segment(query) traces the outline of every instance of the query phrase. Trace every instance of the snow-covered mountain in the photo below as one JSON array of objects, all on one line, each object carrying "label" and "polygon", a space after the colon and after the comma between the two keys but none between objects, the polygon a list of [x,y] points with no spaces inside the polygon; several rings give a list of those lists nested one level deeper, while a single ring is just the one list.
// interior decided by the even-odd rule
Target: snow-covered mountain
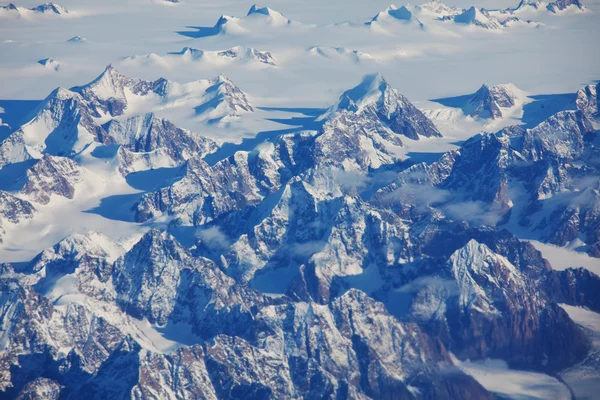
[{"label": "snow-covered mountain", "polygon": [[44,58],[46,59],[39,60],[38,63],[48,69],[52,70],[57,71],[61,68],[61,63],[56,60],[52,58]]},{"label": "snow-covered mountain", "polygon": [[577,92],[576,104],[578,109],[579,109],[589,117],[592,118],[598,118],[600,115],[599,101],[600,95],[600,84],[586,86]]},{"label": "snow-covered mountain", "polygon": [[557,14],[565,10],[572,9],[576,9],[580,11],[585,11],[585,8],[579,0],[556,0],[558,1],[549,2],[546,6],[547,10],[553,13]]},{"label": "snow-covered mountain", "polygon": [[431,1],[425,2],[420,5],[415,6],[415,9],[421,14],[432,16],[439,18],[446,16],[452,16],[460,14],[464,11],[463,10],[453,6],[449,6],[445,4],[440,0],[433,0]]},{"label": "snow-covered mountain", "polygon": [[424,27],[423,23],[408,9],[404,6],[397,8],[394,6],[392,6],[387,9],[379,13],[368,22],[365,24],[375,29],[375,27],[385,29],[385,25],[392,23],[398,23],[413,24],[418,26],[422,29]]},{"label": "snow-covered mountain", "polygon": [[482,8],[477,8],[473,6],[461,13],[449,18],[453,20],[455,23],[467,25],[492,30],[498,30],[502,28],[502,24],[486,10]]},{"label": "snow-covered mountain", "polygon": [[181,85],[164,79],[159,79],[153,82],[128,78],[110,66],[97,78],[88,84],[70,89],[58,88],[49,95],[37,109],[33,118],[0,143],[0,166],[41,158],[44,154],[73,157],[92,150],[99,144],[120,144],[135,152],[151,152],[163,147],[173,163],[180,163],[197,154],[202,157],[216,149],[214,142],[190,131],[179,128],[166,119],[155,117],[151,111],[185,106],[200,119],[213,123],[230,119],[253,110],[245,94],[223,75],[211,80],[199,81]]},{"label": "snow-covered mountain", "polygon": [[257,65],[276,66],[275,60],[272,54],[266,51],[260,51],[253,48],[236,46],[229,49],[214,51],[203,50],[190,47],[185,47],[180,51],[176,52],[172,52],[162,56],[152,53],[153,54],[131,56],[126,58],[125,62],[129,64],[142,65],[174,66],[182,62],[193,63],[197,63],[205,65],[228,65],[234,63],[240,63],[252,65]]},{"label": "snow-covered mountain", "polygon": [[[131,245],[119,245],[97,232],[69,236],[25,264],[1,268],[3,363],[19,366],[2,372],[0,386],[9,396],[42,391],[76,397],[128,393],[179,398],[200,389],[209,398],[230,398],[249,391],[259,396],[306,397],[325,392],[371,398],[401,393],[408,398],[466,396],[493,398],[479,383],[454,366],[448,348],[459,359],[503,358],[516,367],[556,373],[583,359],[591,346],[587,336],[555,301],[598,307],[592,294],[596,287],[583,271],[556,273],[536,249],[502,228],[520,226],[537,233],[541,240],[558,244],[576,241],[592,255],[597,255],[598,209],[598,189],[588,183],[598,177],[592,100],[594,86],[581,90],[577,103],[583,111],[562,111],[534,128],[509,127],[497,133],[476,136],[430,165],[406,163],[402,151],[410,137],[439,137],[433,124],[379,75],[367,76],[359,86],[344,93],[336,104],[322,116],[323,126],[316,132],[287,133],[251,151],[239,151],[211,166],[200,158],[217,145],[152,114],[127,117],[132,92],[166,94],[165,85],[144,84],[116,74],[73,90],[68,98],[88,113],[125,116],[105,122],[96,141],[120,145],[121,158],[149,156],[158,152],[183,166],[175,184],[142,195],[134,207],[136,221],[170,220],[170,228],[198,227],[194,245],[184,245],[168,232],[152,228]],[[70,197],[87,173],[71,159],[47,154],[29,168],[20,195],[42,205],[52,195]],[[5,193],[3,223],[8,227],[36,216],[34,207],[26,201]],[[504,85],[496,89],[484,86],[486,96],[473,96],[476,104],[506,106],[516,89]],[[388,169],[396,178],[389,186],[375,180],[376,172]],[[576,283],[587,297],[574,297],[568,290]],[[39,356],[48,361],[42,365],[22,361]]]},{"label": "snow-covered mountain", "polygon": [[215,142],[186,129],[179,128],[166,119],[156,117],[153,112],[119,120],[111,120],[103,126],[106,133],[102,138],[104,143],[113,144],[118,144],[136,153],[146,153],[160,149],[164,149],[170,158],[176,162],[182,162],[193,157],[203,157],[217,149]]},{"label": "snow-covered mountain", "polygon": [[483,84],[480,89],[471,96],[463,108],[465,114],[478,118],[487,118],[496,119],[503,118],[503,110],[510,113],[510,109],[523,104],[527,97],[525,93],[512,84],[495,85],[491,86]]},{"label": "snow-covered mountain", "polygon": [[518,126],[508,127],[495,134],[479,135],[470,139],[459,150],[448,153],[437,162],[429,166],[423,165],[414,166],[401,173],[398,182],[385,189],[377,196],[384,202],[390,199],[387,194],[412,185],[413,179],[417,179],[420,184],[440,189],[444,195],[438,205],[442,212],[455,218],[471,219],[471,223],[504,225],[516,230],[527,230],[529,234],[543,241],[563,246],[571,243],[593,255],[597,254],[598,241],[597,232],[599,219],[598,208],[598,169],[593,155],[597,151],[592,123],[582,111],[567,111],[556,114],[532,129],[524,129]]},{"label": "snow-covered mountain", "polygon": [[4,6],[0,6],[0,17],[4,16],[9,17],[22,17],[26,18],[31,16],[40,15],[63,16],[70,15],[69,11],[63,6],[58,4],[50,3],[46,3],[30,8],[19,7],[12,3],[7,4],[9,5]]},{"label": "snow-covered mountain", "polygon": [[[365,23],[382,6],[359,0],[277,2],[284,14],[255,4],[244,17],[221,17],[215,26],[191,26],[240,9],[236,2],[155,0],[140,2],[71,2],[69,13],[48,3],[33,10],[8,5],[0,10],[0,123],[0,399],[501,399],[593,398],[600,376],[600,85],[594,79],[595,2],[586,14],[575,0],[551,3],[523,0],[517,8],[454,7],[435,0],[418,5],[390,6]],[[112,64],[90,82],[98,65]]]},{"label": "snow-covered mountain", "polygon": [[331,107],[320,119],[325,119],[329,118],[340,110],[346,110],[352,113],[381,121],[394,132],[405,136],[411,139],[417,140],[421,137],[432,137],[441,136],[431,121],[427,118],[403,96],[395,89],[391,87],[381,74],[366,75],[359,85],[343,93],[336,104]]},{"label": "snow-covered mountain", "polygon": [[40,13],[52,13],[60,15],[69,13],[68,10],[64,7],[58,4],[50,3],[46,3],[35,7],[31,8],[32,11]]},{"label": "snow-covered mountain", "polygon": [[29,202],[16,197],[4,191],[0,191],[0,243],[6,231],[7,226],[19,224],[21,222],[31,219],[36,211],[35,207]]},{"label": "snow-covered mountain", "polygon": [[236,35],[242,35],[247,32],[268,30],[281,28],[287,26],[297,26],[302,25],[295,21],[290,20],[281,13],[268,7],[259,6],[254,4],[250,9],[245,17],[237,17],[226,15],[222,15],[216,23],[210,30],[210,32],[203,32],[207,36],[223,34]]},{"label": "snow-covered mountain", "polygon": [[88,40],[87,38],[83,37],[77,35],[67,40],[66,43],[71,44],[83,44],[87,42]]},{"label": "snow-covered mountain", "polygon": [[56,195],[71,199],[73,199],[77,184],[86,179],[86,172],[75,162],[69,158],[53,156],[46,154],[43,158],[37,161],[32,167],[28,169],[22,183],[17,180],[17,184],[22,185],[21,193],[25,195],[32,201],[36,203],[45,204],[49,202],[52,195]]},{"label": "snow-covered mountain", "polygon": [[356,50],[346,48],[318,46],[314,46],[308,49],[308,53],[314,56],[317,56],[329,59],[333,59],[346,60],[354,62],[377,61],[375,57],[368,53],[363,52]]}]

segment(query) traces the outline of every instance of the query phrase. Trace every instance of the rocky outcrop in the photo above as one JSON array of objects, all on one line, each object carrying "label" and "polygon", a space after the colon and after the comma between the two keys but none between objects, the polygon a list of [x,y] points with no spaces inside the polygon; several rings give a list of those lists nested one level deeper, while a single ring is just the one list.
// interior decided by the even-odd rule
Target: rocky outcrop
[{"label": "rocky outcrop", "polygon": [[580,110],[590,118],[596,118],[600,116],[599,102],[600,92],[599,90],[600,84],[594,85],[589,85],[581,89],[577,92],[576,103],[577,108]]},{"label": "rocky outcrop", "polygon": [[181,163],[192,157],[202,158],[217,149],[216,143],[210,139],[188,130],[179,128],[166,119],[156,117],[152,112],[147,114],[133,117],[122,120],[112,120],[104,126],[106,134],[102,139],[104,143],[121,145],[130,151],[136,153],[149,153],[161,149],[176,163]]},{"label": "rocky outcrop", "polygon": [[600,312],[600,296],[598,295],[600,286],[600,278],[592,272],[586,269],[581,268],[571,268],[561,271],[554,271],[547,277],[546,286],[546,291],[555,303],[561,303],[588,308],[596,312]]},{"label": "rocky outcrop", "polygon": [[46,153],[42,159],[38,161],[27,171],[21,192],[33,201],[44,205],[49,203],[52,195],[60,196],[69,199],[73,199],[75,194],[76,185],[86,179],[86,171],[78,164],[74,161],[68,158],[51,156]]},{"label": "rocky outcrop", "polygon": [[[441,336],[449,335],[449,347],[465,358],[503,358],[513,365],[537,369],[544,369],[556,371],[574,363],[584,357],[589,348],[588,340],[562,309],[545,298],[534,281],[529,279],[505,258],[494,253],[486,246],[472,240],[466,246],[456,251],[447,262],[448,274],[441,274],[437,284],[426,286],[418,291],[411,306],[411,312],[422,321],[434,321],[432,329],[438,329]],[[561,348],[559,353],[551,349]]]},{"label": "rocky outcrop", "polygon": [[473,6],[454,16],[448,16],[442,17],[442,20],[452,20],[456,23],[467,25],[490,30],[498,30],[504,28],[497,18],[493,16],[485,9]]},{"label": "rocky outcrop", "polygon": [[502,109],[509,109],[518,104],[521,100],[519,94],[520,91],[515,86],[510,84],[489,86],[485,83],[478,91],[471,96],[467,104],[463,108],[467,114],[473,117],[482,118],[498,119],[503,117]]},{"label": "rocky outcrop", "polygon": [[583,11],[585,9],[582,4],[579,0],[558,0],[551,2],[546,5],[547,10],[555,14],[572,7]]},{"label": "rocky outcrop", "polygon": [[33,205],[27,201],[15,197],[4,191],[0,191],[0,242],[2,242],[2,237],[5,233],[8,226],[17,224],[22,221],[31,219],[36,211]]}]

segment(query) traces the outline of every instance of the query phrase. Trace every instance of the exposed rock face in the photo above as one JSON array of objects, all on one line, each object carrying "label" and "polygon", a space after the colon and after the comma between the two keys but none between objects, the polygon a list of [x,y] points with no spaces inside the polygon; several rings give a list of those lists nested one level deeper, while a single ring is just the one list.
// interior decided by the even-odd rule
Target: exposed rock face
[{"label": "exposed rock face", "polygon": [[[127,116],[130,91],[168,99],[169,85],[148,86],[109,71],[107,76],[65,95],[78,116],[93,115],[91,141],[120,146],[116,155],[124,174],[149,168],[181,166],[176,183],[143,196],[134,208],[138,222],[170,221],[169,232],[151,228],[133,245],[120,246],[98,232],[71,235],[23,265],[0,265],[0,396],[64,398],[349,398],[495,398],[453,365],[449,350],[460,359],[502,358],[518,368],[557,373],[586,358],[590,343],[583,330],[573,322],[557,302],[597,308],[598,277],[586,270],[555,271],[535,248],[504,229],[521,225],[542,240],[578,246],[593,256],[598,248],[598,142],[591,116],[589,94],[580,95],[580,111],[562,111],[532,129],[511,126],[495,134],[479,134],[430,165],[404,162],[399,151],[409,139],[433,135],[428,121],[377,75],[347,93],[324,117],[319,131],[284,135],[251,151],[240,151],[212,165],[200,159],[216,145],[153,115]],[[77,184],[77,163],[42,149],[29,156],[40,160],[29,169],[25,192],[31,196],[70,195]],[[6,225],[29,217],[35,211],[29,203],[0,191],[0,212]],[[243,110],[245,100],[223,78],[211,85],[217,95],[228,93],[224,108]],[[94,117],[120,114],[119,121],[97,126]],[[271,11],[256,8],[253,18],[276,17]],[[196,243],[176,240],[193,229]],[[23,127],[20,144],[34,142]],[[506,105],[505,98],[498,94],[493,102]],[[484,102],[495,94],[489,87]]]},{"label": "exposed rock face", "polygon": [[519,224],[530,229],[544,241],[562,246],[578,238],[584,241],[589,254],[596,254],[598,239],[598,175],[597,164],[593,161],[598,150],[594,142],[596,134],[589,119],[582,112],[567,111],[558,113],[534,128],[525,130],[519,127],[509,127],[495,134],[479,135],[470,139],[458,150],[448,153],[433,165],[416,165],[402,172],[395,183],[380,190],[376,197],[380,203],[395,208],[404,195],[418,184],[420,191],[431,195],[440,211],[453,218],[469,220],[473,223],[496,225],[505,222],[508,217],[516,219]]},{"label": "exposed rock face", "polygon": [[11,11],[16,11],[19,9],[12,3],[10,3],[6,6],[3,6],[0,8],[6,10]]},{"label": "exposed rock face", "polygon": [[[237,153],[233,156],[211,167],[202,160],[192,159],[188,160],[184,177],[173,185],[157,192],[144,195],[141,201],[136,205],[136,220],[144,221],[165,213],[177,216],[176,224],[191,225],[199,225],[209,222],[223,214],[231,211],[258,204],[266,194],[270,194],[279,188],[280,180],[278,170],[281,163],[268,152],[260,151],[255,157],[248,153]],[[264,170],[257,169],[264,165]]]},{"label": "exposed rock face", "polygon": [[61,68],[61,63],[56,60],[52,58],[47,58],[45,59],[39,60],[37,63],[43,66],[48,69],[51,69],[57,71]]},{"label": "exposed rock face", "polygon": [[245,93],[240,90],[233,82],[223,75],[220,75],[216,78],[209,81],[209,86],[206,92],[209,95],[205,103],[196,107],[195,110],[197,114],[207,114],[208,122],[217,122],[228,117],[236,117],[242,114],[254,111],[247,98]]},{"label": "exposed rock face", "polygon": [[599,102],[600,92],[599,90],[600,84],[595,85],[597,86],[591,85],[587,86],[581,89],[577,92],[577,96],[576,103],[578,109],[591,118],[596,118],[600,116]]},{"label": "exposed rock face", "polygon": [[212,61],[215,59],[221,61],[227,60],[234,61],[252,62],[253,61],[272,66],[276,65],[272,53],[267,51],[261,51],[253,48],[238,46],[236,46],[229,49],[218,51],[210,51],[189,47],[185,47],[179,52],[169,54],[181,56],[183,59],[195,61]]},{"label": "exposed rock face", "polygon": [[379,13],[370,21],[365,24],[368,25],[374,25],[380,23],[385,23],[388,21],[400,21],[407,24],[413,23],[423,28],[424,26],[422,22],[406,7],[402,5],[399,9],[395,6],[391,6],[386,10]]},{"label": "exposed rock face", "polygon": [[565,10],[571,7],[576,8],[580,10],[584,10],[585,9],[579,0],[559,0],[548,3],[546,7],[550,12],[555,13]]},{"label": "exposed rock face", "polygon": [[485,83],[469,100],[465,108],[466,112],[473,117],[497,119],[503,117],[502,108],[507,109],[516,105],[517,97],[514,92],[518,89],[512,85],[499,85],[489,86]]},{"label": "exposed rock face", "polygon": [[600,296],[598,296],[598,288],[600,288],[600,277],[589,271],[581,267],[576,269],[571,268],[561,271],[554,271],[548,276],[546,284],[549,296],[557,303],[561,303],[578,306],[585,307],[596,312],[600,312]]},{"label": "exposed rock face", "polygon": [[[90,278],[81,271],[90,268],[90,257],[108,260],[110,252],[90,241],[90,237],[75,237],[40,256],[35,264],[38,271],[49,269],[60,260],[74,262],[80,295],[72,299],[67,307],[56,307],[15,280],[2,282],[3,304],[3,343],[11,343],[2,361],[10,365],[20,360],[21,369],[4,370],[3,382],[9,393],[59,392],[61,397],[78,398],[84,393],[90,398],[150,396],[182,398],[197,390],[205,398],[236,398],[243,393],[253,393],[259,396],[309,397],[319,392],[330,397],[343,396],[377,398],[398,392],[411,399],[417,394],[445,398],[455,393],[482,398],[493,398],[479,384],[452,367],[448,354],[439,342],[430,338],[414,324],[401,323],[388,314],[383,304],[376,302],[361,291],[351,290],[327,305],[280,300],[268,301],[257,293],[238,284],[206,260],[194,258],[171,237],[158,231],[150,231],[128,252],[115,262],[112,277],[107,276],[106,287],[113,281],[117,297],[101,296],[81,284]],[[116,301],[124,312],[160,321],[179,321],[193,324],[198,333],[210,339],[203,344],[182,348],[170,354],[161,354],[143,347],[131,336],[121,333],[125,325],[112,325],[91,310],[106,313]],[[33,370],[37,374],[53,374],[54,381],[39,379],[32,382],[25,379]],[[31,366],[24,364],[26,358],[45,360],[46,370]],[[37,284],[38,289],[48,277],[47,273]],[[76,255],[89,248],[90,254]],[[36,332],[34,338],[28,337],[28,332]],[[89,299],[78,305],[82,296]]]},{"label": "exposed rock face", "polygon": [[50,94],[44,101],[37,115],[29,122],[5,139],[0,145],[0,167],[13,163],[41,158],[43,153],[60,156],[71,156],[81,152],[100,135],[101,128],[96,125],[92,117],[100,115],[94,115],[88,107],[85,100],[78,94],[65,89],[59,88]]},{"label": "exposed rock face", "polygon": [[152,112],[144,115],[132,117],[125,120],[112,120],[104,126],[106,134],[102,139],[104,143],[117,143],[134,153],[149,153],[163,148],[173,162],[183,162],[194,156],[201,158],[217,149],[216,142],[188,130],[179,128],[166,119],[157,118]]},{"label": "exposed rock face", "polygon": [[6,6],[0,6],[0,10],[5,10],[20,16],[23,11],[31,13],[32,12],[40,14],[55,15],[64,15],[69,14],[69,11],[64,7],[60,5],[52,3],[47,3],[36,6],[29,9],[18,7],[13,4],[14,3],[10,3]]},{"label": "exposed rock face", "polygon": [[0,168],[12,164],[41,159],[46,155],[65,157],[74,157],[93,150],[95,146],[117,144],[124,148],[117,153],[118,170],[124,175],[148,169],[179,166],[192,157],[201,158],[217,149],[215,142],[196,133],[178,127],[166,119],[156,117],[153,113],[128,116],[130,102],[143,99],[145,103],[160,104],[161,108],[176,107],[183,93],[196,99],[198,103],[193,109],[202,118],[214,123],[254,111],[245,94],[227,78],[222,75],[212,80],[193,82],[182,85],[162,79],[150,81],[129,78],[116,71],[112,66],[108,66],[100,76],[87,85],[70,89],[58,88],[45,99],[33,118],[6,138],[0,144]]},{"label": "exposed rock face", "polygon": [[33,201],[42,204],[49,204],[52,195],[58,195],[69,199],[73,199],[76,185],[86,178],[86,171],[74,161],[68,158],[51,156],[47,154],[27,171],[25,181],[20,193],[28,196]]},{"label": "exposed rock face", "polygon": [[498,30],[503,28],[503,27],[499,20],[495,16],[490,15],[488,11],[482,8],[479,9],[474,6],[455,16],[447,16],[442,18],[443,20],[450,19],[457,23],[461,24],[474,26],[480,28],[492,30]]},{"label": "exposed rock face", "polygon": [[[342,96],[338,104],[321,117],[326,122],[315,136],[301,135],[283,136],[276,141],[252,152],[239,152],[211,167],[199,160],[188,160],[186,176],[173,185],[152,194],[145,195],[136,207],[136,220],[142,222],[166,213],[177,217],[174,223],[186,225],[201,225],[227,213],[255,206],[267,196],[277,192],[291,177],[317,167],[327,172],[317,171],[318,175],[327,175],[334,186],[339,186],[340,181],[349,179],[347,173],[365,173],[387,165],[393,165],[402,161],[399,150],[403,145],[401,135],[415,139],[440,135],[428,119],[402,96],[393,89],[379,76],[367,77],[361,85]],[[306,176],[313,176],[308,171]]]},{"label": "exposed rock face", "polygon": [[0,190],[0,242],[2,241],[2,237],[6,231],[7,224],[17,224],[21,221],[31,219],[36,211],[33,205],[27,201],[18,198]]},{"label": "exposed rock face", "polygon": [[536,9],[536,10],[540,9],[542,5],[540,1],[538,0],[521,0],[515,11],[520,10],[525,10],[530,7]]},{"label": "exposed rock face", "polygon": [[[494,253],[486,246],[472,240],[466,246],[456,251],[448,261],[449,274],[440,276],[438,286],[427,286],[415,295],[416,300],[411,306],[411,311],[424,321],[440,321],[440,335],[450,334],[451,348],[460,349],[460,356],[465,358],[480,357],[503,357],[511,363],[532,368],[546,368],[557,370],[582,358],[589,348],[585,336],[568,317],[563,310],[540,295],[534,281],[529,280],[505,258]],[[563,351],[550,355],[549,349],[559,345]],[[569,345],[573,334],[576,338],[573,345]]]},{"label": "exposed rock face", "polygon": [[52,3],[46,3],[41,5],[31,8],[32,11],[42,13],[47,13],[60,15],[69,14],[68,10],[64,7],[60,5]]},{"label": "exposed rock face", "polygon": [[455,15],[462,13],[463,10],[458,8],[454,6],[449,6],[445,4],[440,0],[432,0],[414,7],[419,11],[428,13],[436,15],[441,18],[441,17]]},{"label": "exposed rock face", "polygon": [[340,110],[346,110],[359,115],[363,115],[367,118],[378,120],[387,125],[394,132],[415,140],[421,137],[437,137],[442,136],[430,120],[426,117],[403,96],[396,90],[392,88],[380,74],[367,75],[358,86],[343,93],[338,102],[321,118],[327,118]]}]

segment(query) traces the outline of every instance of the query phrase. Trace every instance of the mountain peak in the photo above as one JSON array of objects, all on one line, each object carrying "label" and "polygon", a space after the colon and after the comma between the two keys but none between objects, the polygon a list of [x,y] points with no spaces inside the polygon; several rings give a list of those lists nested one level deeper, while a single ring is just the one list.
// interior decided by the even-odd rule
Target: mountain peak
[{"label": "mountain peak", "polygon": [[83,180],[86,174],[85,170],[78,164],[70,158],[54,156],[47,153],[27,171],[26,180],[21,192],[29,196],[31,200],[43,204],[48,204],[53,194],[71,199],[74,197],[76,185]]},{"label": "mountain peak", "polygon": [[392,8],[387,9],[388,14],[397,19],[402,20],[410,20],[413,16],[412,12],[408,10],[405,6],[401,6],[401,7],[396,9]]},{"label": "mountain peak", "polygon": [[359,108],[378,99],[385,92],[392,89],[381,73],[372,73],[374,74],[365,75],[359,85],[345,92],[340,99],[340,106],[347,109],[352,108]]},{"label": "mountain peak", "polygon": [[220,84],[225,83],[229,84],[234,85],[233,83],[225,74],[221,73],[216,77],[211,80],[212,85],[213,84]]},{"label": "mountain peak", "polygon": [[70,90],[80,93],[84,93],[88,95],[93,94],[97,99],[104,100],[108,100],[113,98],[124,101],[125,97],[124,88],[133,83],[133,80],[120,73],[111,65],[110,63],[99,76],[89,83],[82,86],[75,87]]},{"label": "mountain peak", "polygon": [[460,14],[454,16],[454,22],[467,25],[471,25],[476,26],[487,29],[496,30],[502,28],[502,26],[498,20],[498,19],[490,15],[485,9],[481,8],[476,8],[475,6],[471,6],[471,7]]},{"label": "mountain peak", "polygon": [[414,15],[406,6],[401,6],[400,8],[396,8],[393,4],[384,11],[380,12],[370,21],[365,24],[367,25],[371,25],[379,22],[384,23],[387,21],[401,21],[405,23],[414,22],[418,23],[421,28],[424,27],[423,23],[417,18]]},{"label": "mountain peak", "polygon": [[459,15],[455,17],[455,21],[461,23],[467,24],[471,24],[473,22],[477,19],[477,17],[481,15],[480,11],[479,11],[476,7],[472,6],[470,8],[465,10],[464,12]]},{"label": "mountain peak", "polygon": [[68,14],[69,12],[66,8],[60,5],[49,2],[49,3],[42,4],[31,9],[33,11],[43,13],[52,13],[60,15],[64,14]]},{"label": "mountain peak", "polygon": [[260,7],[256,4],[252,5],[247,15],[255,14],[270,15],[277,14],[281,15],[281,14],[273,10],[268,7]]},{"label": "mountain peak", "polygon": [[512,84],[489,85],[484,83],[469,99],[463,110],[473,117],[497,119],[503,117],[502,109],[507,109],[515,106],[518,102],[522,102],[527,95],[522,91]]},{"label": "mountain peak", "polygon": [[58,261],[76,261],[85,256],[105,259],[110,262],[115,261],[125,250],[103,234],[95,231],[91,231],[83,234],[78,233],[72,234],[66,237],[52,247],[46,249],[31,261],[29,269],[35,272],[39,271],[51,262]]},{"label": "mountain peak", "polygon": [[46,58],[44,59],[38,60],[37,63],[49,69],[53,69],[57,72],[60,68],[60,63],[53,58]]},{"label": "mountain peak", "polygon": [[380,72],[364,76],[360,84],[342,94],[336,104],[320,117],[321,120],[331,118],[337,111],[344,110],[354,113],[366,114],[379,120],[389,127],[393,132],[404,135],[412,139],[418,140],[419,136],[429,137],[434,136],[441,136],[431,121],[426,117],[407,99],[389,84]]},{"label": "mountain peak", "polygon": [[75,36],[67,40],[67,43],[75,44],[78,43],[83,43],[87,42],[87,39],[83,37],[79,36]]},{"label": "mountain peak", "polygon": [[250,8],[248,14],[247,12],[247,17],[257,16],[258,17],[267,17],[274,23],[278,25],[289,24],[291,23],[291,20],[287,19],[283,14],[268,7],[260,7],[255,4]]}]

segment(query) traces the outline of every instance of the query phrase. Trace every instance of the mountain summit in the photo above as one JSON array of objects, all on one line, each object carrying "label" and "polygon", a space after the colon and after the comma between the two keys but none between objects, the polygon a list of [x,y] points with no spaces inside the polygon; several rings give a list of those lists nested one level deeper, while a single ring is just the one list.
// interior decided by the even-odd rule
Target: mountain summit
[{"label": "mountain summit", "polygon": [[365,76],[360,84],[353,88],[344,92],[336,103],[320,118],[325,119],[329,118],[335,113],[341,110],[346,110],[358,114],[367,115],[379,120],[387,126],[394,132],[415,140],[421,137],[440,137],[440,133],[430,120],[426,117],[406,98],[390,85],[380,73],[376,73]]},{"label": "mountain summit", "polygon": [[512,84],[491,85],[483,84],[478,91],[471,96],[463,109],[465,113],[473,117],[482,118],[498,119],[503,117],[503,111],[509,109],[523,102],[526,97],[525,93]]}]

